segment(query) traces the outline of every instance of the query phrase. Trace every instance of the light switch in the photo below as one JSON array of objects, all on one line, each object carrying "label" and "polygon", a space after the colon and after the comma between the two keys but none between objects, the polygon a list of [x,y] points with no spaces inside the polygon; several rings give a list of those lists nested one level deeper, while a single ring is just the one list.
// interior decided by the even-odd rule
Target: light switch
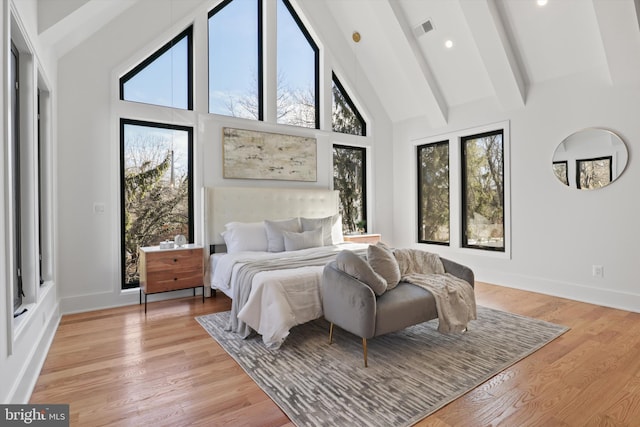
[{"label": "light switch", "polygon": [[105,210],[105,204],[101,202],[95,202],[93,205],[93,210],[95,214],[104,214]]}]

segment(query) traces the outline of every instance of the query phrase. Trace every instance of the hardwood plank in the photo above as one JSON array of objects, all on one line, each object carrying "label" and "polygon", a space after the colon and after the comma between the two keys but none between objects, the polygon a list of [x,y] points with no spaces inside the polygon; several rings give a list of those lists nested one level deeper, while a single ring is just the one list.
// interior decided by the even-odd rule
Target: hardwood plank
[{"label": "hardwood plank", "polygon": [[[195,316],[230,309],[230,300],[221,294],[202,303],[201,299],[192,297],[150,303],[145,317],[143,306],[137,305],[63,316],[31,398],[31,403],[70,403],[71,425],[228,425],[293,426],[284,414],[221,347],[194,320]],[[564,299],[481,283],[476,288],[477,304],[569,326],[571,330],[554,341],[418,423],[419,426],[451,426],[472,425],[635,426],[640,419],[640,315]]]}]

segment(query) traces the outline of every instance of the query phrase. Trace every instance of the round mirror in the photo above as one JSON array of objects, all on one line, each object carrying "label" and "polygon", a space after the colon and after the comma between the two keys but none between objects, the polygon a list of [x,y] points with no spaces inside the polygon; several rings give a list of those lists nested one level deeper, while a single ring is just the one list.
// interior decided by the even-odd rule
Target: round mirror
[{"label": "round mirror", "polygon": [[590,190],[605,187],[618,178],[622,173],[627,163],[628,157],[627,147],[618,135],[608,130],[600,128],[588,128],[572,134],[563,140],[556,149],[553,156],[553,171],[558,180],[569,187],[584,190]]}]

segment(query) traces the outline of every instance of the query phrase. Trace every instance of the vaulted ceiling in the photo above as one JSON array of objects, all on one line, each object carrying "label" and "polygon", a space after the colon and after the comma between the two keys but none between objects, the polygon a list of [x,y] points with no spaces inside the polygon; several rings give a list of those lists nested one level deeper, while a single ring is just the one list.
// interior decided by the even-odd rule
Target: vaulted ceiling
[{"label": "vaulted ceiling", "polygon": [[[385,106],[393,122],[425,115],[433,126],[446,124],[451,108],[487,98],[494,98],[506,111],[524,106],[531,88],[546,81],[590,72],[604,84],[614,84],[631,78],[640,71],[640,29],[638,23],[638,6],[634,0],[548,0],[543,6],[536,0],[324,0],[343,32],[349,36],[356,30],[362,35],[360,43],[351,42],[353,51]],[[428,20],[433,30],[426,32],[420,29]],[[449,48],[444,45],[449,40],[453,45]]]},{"label": "vaulted ceiling", "polygon": [[[451,110],[458,106],[492,98],[507,111],[525,106],[532,88],[549,80],[587,74],[597,80],[596,84],[616,84],[637,78],[640,68],[640,30],[638,18],[640,0],[548,0],[541,6],[539,0],[312,0],[322,3],[337,24],[359,67],[373,86],[392,121],[396,122],[416,117],[425,117],[434,128],[446,124]],[[39,31],[60,55],[132,5],[137,0],[39,0]],[[360,32],[361,39],[357,44],[351,39],[354,31]],[[451,47],[444,46],[447,41],[452,43]]]}]

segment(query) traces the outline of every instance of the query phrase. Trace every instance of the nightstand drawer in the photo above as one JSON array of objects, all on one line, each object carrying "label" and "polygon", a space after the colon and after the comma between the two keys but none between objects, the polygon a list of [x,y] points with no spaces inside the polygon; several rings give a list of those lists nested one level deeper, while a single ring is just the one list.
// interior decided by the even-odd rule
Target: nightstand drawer
[{"label": "nightstand drawer", "polygon": [[154,293],[198,287],[203,285],[202,278],[202,273],[198,271],[193,271],[180,275],[163,275],[163,277],[155,279],[150,279],[146,284],[146,288],[142,288],[145,293]]},{"label": "nightstand drawer", "polygon": [[[158,252],[146,254],[146,270],[148,275],[157,272],[165,272],[168,270],[177,271],[187,269],[196,269],[202,265],[202,249],[195,249],[191,250],[182,250],[178,251],[174,250],[169,250],[166,252]],[[196,252],[201,255],[198,256],[194,253]]]}]

